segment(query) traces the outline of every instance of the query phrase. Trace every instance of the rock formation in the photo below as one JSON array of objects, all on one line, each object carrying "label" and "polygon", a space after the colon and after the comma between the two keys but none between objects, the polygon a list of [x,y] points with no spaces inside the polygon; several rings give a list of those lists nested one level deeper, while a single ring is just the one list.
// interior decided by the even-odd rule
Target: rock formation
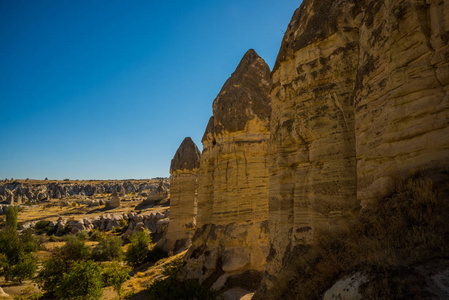
[{"label": "rock formation", "polygon": [[190,137],[186,137],[180,146],[171,162],[170,172],[171,176],[170,193],[170,221],[166,237],[167,241],[164,247],[164,251],[173,251],[188,245],[191,241],[196,225],[197,201],[198,177],[198,169],[200,165],[200,160],[201,154],[197,147]]},{"label": "rock formation", "polygon": [[[0,183],[0,202],[5,201],[9,204],[16,199],[24,202],[35,203],[51,199],[59,199],[77,195],[93,196],[97,194],[111,193],[116,191],[123,196],[128,192],[139,192],[141,195],[156,192],[158,188],[154,181],[142,182],[142,180],[108,181],[87,181],[82,182],[74,181],[57,181],[47,182],[36,180],[18,180],[10,182],[9,181]],[[168,181],[165,178],[164,182]]]},{"label": "rock formation", "polygon": [[[129,225],[126,231],[123,235],[124,240],[132,235],[140,231],[148,230],[149,232],[161,235],[167,230],[169,211],[164,209],[158,211],[146,212],[138,214],[134,212],[127,213],[105,214],[101,216],[92,217],[86,216],[84,218],[76,219],[61,219],[57,221],[50,221],[49,226],[51,232],[57,235],[61,235],[70,233],[74,234],[81,231],[89,231],[93,229],[97,229],[103,231],[110,231],[118,227],[123,227],[124,223]],[[19,230],[25,230],[34,227],[37,222],[33,221],[19,225]]]},{"label": "rock formation", "polygon": [[449,0],[423,1],[400,0],[358,1],[304,0],[299,9],[295,12],[284,37],[273,72],[272,107],[270,151],[269,210],[269,253],[262,295],[269,298],[269,291],[280,281],[285,280],[293,262],[313,245],[318,228],[340,225],[360,207],[367,207],[374,198],[385,191],[392,176],[420,168],[449,167],[449,17]]},{"label": "rock formation", "polygon": [[267,153],[267,144],[269,136],[269,123],[271,111],[269,93],[271,88],[270,69],[254,50],[248,50],[233,74],[226,82],[213,103],[213,113],[202,140],[203,146],[199,174],[197,230],[186,258],[185,277],[191,277],[214,282],[220,276],[214,288],[225,284],[227,276],[248,272],[258,278],[263,270],[267,253],[268,176]]},{"label": "rock formation", "polygon": [[150,194],[147,197],[142,203],[144,205],[153,205],[158,203],[162,200],[167,198],[169,194],[168,190],[165,186],[163,181],[160,181],[158,187],[154,190],[152,190]]},{"label": "rock formation", "polygon": [[115,208],[120,207],[120,200],[119,195],[117,191],[115,191],[111,194],[111,198],[110,200],[106,202],[106,208],[111,209]]}]

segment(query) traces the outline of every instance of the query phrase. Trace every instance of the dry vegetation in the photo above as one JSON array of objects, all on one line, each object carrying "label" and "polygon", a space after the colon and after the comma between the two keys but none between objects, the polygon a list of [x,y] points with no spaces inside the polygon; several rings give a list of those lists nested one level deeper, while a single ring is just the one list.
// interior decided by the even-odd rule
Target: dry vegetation
[{"label": "dry vegetation", "polygon": [[423,290],[424,278],[414,272],[414,266],[434,260],[449,258],[449,208],[447,178],[446,173],[444,180],[437,185],[423,172],[417,172],[404,179],[397,178],[389,195],[378,200],[376,205],[369,210],[364,211],[354,220],[344,228],[321,230],[317,238],[317,245],[303,250],[303,254],[296,261],[296,274],[285,285],[281,293],[283,299],[318,299],[337,280],[345,276],[360,272],[368,276],[368,282],[360,286],[364,299],[421,299],[430,295]]}]

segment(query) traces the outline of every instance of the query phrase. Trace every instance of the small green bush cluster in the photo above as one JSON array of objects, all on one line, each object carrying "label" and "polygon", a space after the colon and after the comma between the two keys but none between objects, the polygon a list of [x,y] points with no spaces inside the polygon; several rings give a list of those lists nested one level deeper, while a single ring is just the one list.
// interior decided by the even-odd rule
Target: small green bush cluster
[{"label": "small green bush cluster", "polygon": [[[99,299],[102,294],[102,288],[105,286],[113,286],[116,291],[120,296],[122,292],[121,285],[127,280],[130,269],[119,262],[123,256],[123,252],[121,248],[121,240],[117,237],[104,238],[92,251],[85,244],[85,236],[68,235],[64,246],[55,250],[52,256],[43,263],[43,267],[36,279],[35,279],[41,289],[52,295],[56,296],[60,299]],[[104,261],[107,260],[114,260],[105,266],[95,261]]]},{"label": "small green bush cluster", "polygon": [[120,219],[119,224],[120,222],[120,227],[114,227],[113,230],[114,233],[125,233],[129,226],[128,222],[124,219]]},{"label": "small green bush cluster", "polygon": [[39,220],[34,226],[34,228],[37,234],[42,235],[40,234],[45,234],[49,235],[52,234],[52,230],[49,225],[50,223],[50,221],[46,220]]},{"label": "small green bush cluster", "polygon": [[10,206],[6,216],[6,228],[0,231],[0,275],[3,275],[7,281],[13,281],[21,283],[25,279],[33,277],[36,271],[36,261],[33,255],[39,248],[39,243],[32,234],[31,230],[27,230],[19,235],[16,230],[17,228],[17,222],[18,212],[16,207]]}]

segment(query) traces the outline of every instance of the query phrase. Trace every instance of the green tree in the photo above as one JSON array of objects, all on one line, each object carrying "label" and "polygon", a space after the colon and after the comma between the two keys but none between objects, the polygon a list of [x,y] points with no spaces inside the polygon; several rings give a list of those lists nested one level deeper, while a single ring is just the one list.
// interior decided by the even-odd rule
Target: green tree
[{"label": "green tree", "polygon": [[37,267],[34,256],[30,252],[25,254],[21,255],[19,262],[15,264],[5,272],[5,279],[9,281],[18,281],[20,284],[25,279],[33,277],[36,271]]},{"label": "green tree", "polygon": [[123,242],[121,238],[113,236],[109,236],[100,240],[97,246],[93,249],[92,254],[92,258],[97,261],[121,260],[123,259],[124,254],[122,248]]},{"label": "green tree", "polygon": [[5,277],[6,280],[11,281],[16,281],[20,282],[24,279],[33,277],[36,269],[36,259],[30,254],[38,249],[38,244],[34,236],[27,231],[19,235],[16,230],[9,226],[0,232],[0,266],[1,272]]},{"label": "green tree", "polygon": [[9,206],[7,211],[6,214],[6,226],[11,229],[16,230],[17,228],[18,210],[16,206]]},{"label": "green tree", "polygon": [[53,293],[56,289],[63,277],[64,273],[68,272],[72,262],[69,264],[61,257],[54,253],[51,257],[43,262],[43,267],[39,274],[35,279],[40,289],[49,293]]},{"label": "green tree", "polygon": [[102,288],[103,286],[101,268],[92,261],[75,263],[73,267],[69,272],[64,274],[59,286],[56,289],[56,295],[61,299],[99,299],[102,294]]},{"label": "green tree", "polygon": [[122,266],[118,261],[114,261],[106,267],[103,274],[106,286],[112,286],[117,293],[120,299],[122,296],[122,286],[125,281],[129,278],[129,272],[131,272],[130,268],[126,266]]},{"label": "green tree", "polygon": [[74,235],[67,235],[66,238],[66,243],[61,249],[61,253],[60,253],[65,259],[73,261],[83,261],[88,259],[90,255],[90,251],[89,247],[85,245],[85,243],[84,239],[82,239]]},{"label": "green tree", "polygon": [[54,293],[57,287],[61,284],[64,274],[69,273],[75,263],[86,261],[90,255],[90,249],[85,245],[85,241],[73,235],[68,235],[66,238],[66,244],[60,248],[55,249],[51,257],[43,262],[43,267],[38,276],[35,280],[41,289],[49,293]]},{"label": "green tree", "polygon": [[139,232],[139,233],[132,235],[130,238],[131,243],[128,248],[126,252],[126,260],[131,266],[135,267],[141,264],[146,261],[148,257],[149,251],[148,247],[151,242],[151,237],[145,232]]}]

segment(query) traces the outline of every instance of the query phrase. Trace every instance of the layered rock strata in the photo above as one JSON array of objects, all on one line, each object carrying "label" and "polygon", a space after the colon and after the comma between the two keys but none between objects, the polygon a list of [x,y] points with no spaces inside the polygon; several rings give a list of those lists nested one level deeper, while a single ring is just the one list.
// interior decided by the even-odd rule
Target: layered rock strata
[{"label": "layered rock strata", "polygon": [[166,238],[166,244],[163,246],[165,251],[179,250],[190,244],[196,227],[197,201],[198,179],[198,171],[200,164],[201,154],[196,145],[190,137],[186,137],[181,144],[171,162],[170,172],[171,176],[170,193],[170,220]]},{"label": "layered rock strata", "polygon": [[213,113],[202,140],[203,148],[199,173],[197,230],[193,239],[193,244],[186,256],[185,276],[213,282],[222,275],[216,284],[221,286],[225,284],[227,276],[253,271],[257,273],[264,270],[267,247],[268,181],[267,148],[271,110],[269,93],[271,88],[270,69],[254,50],[248,50],[233,74],[226,82],[213,103]]},{"label": "layered rock strata", "polygon": [[402,0],[360,1],[305,0],[294,14],[285,34],[273,72],[271,135],[270,143],[269,220],[270,237],[267,270],[261,295],[267,297],[274,286],[292,275],[292,266],[298,257],[306,253],[315,240],[317,228],[337,226],[349,218],[360,206],[365,207],[386,189],[392,177],[419,168],[449,167],[449,33],[449,0],[421,1]]}]

